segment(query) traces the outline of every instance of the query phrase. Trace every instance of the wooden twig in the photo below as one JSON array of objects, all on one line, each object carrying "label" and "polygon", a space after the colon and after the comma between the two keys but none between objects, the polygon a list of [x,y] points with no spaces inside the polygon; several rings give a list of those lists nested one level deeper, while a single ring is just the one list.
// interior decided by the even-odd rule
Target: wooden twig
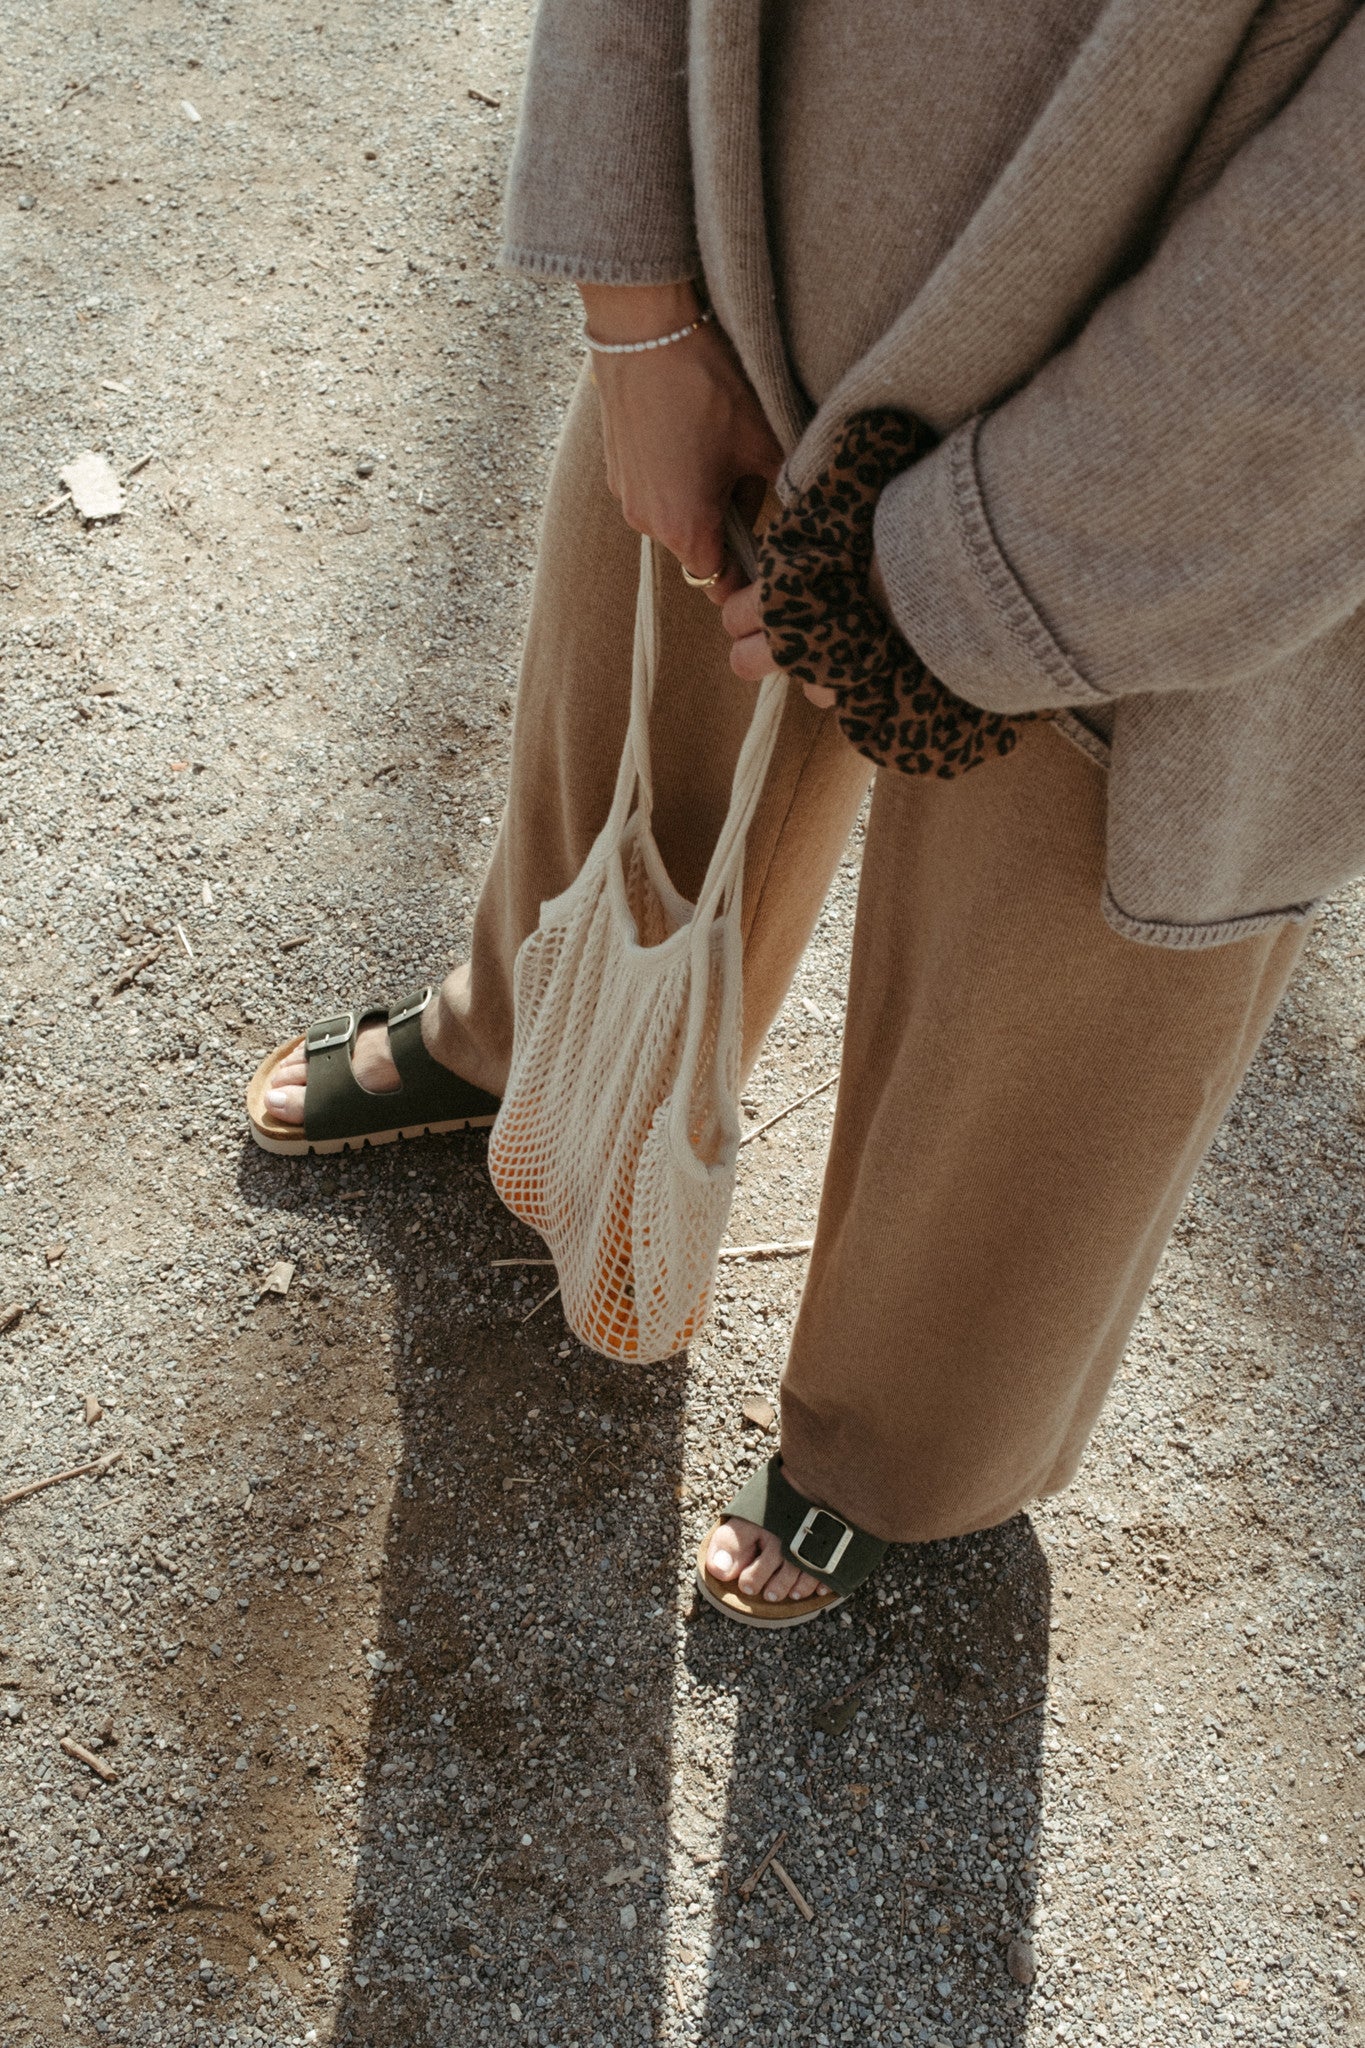
[{"label": "wooden twig", "polygon": [[117,1782],[117,1774],[96,1755],[69,1736],[61,1739],[59,1747],[68,1755],[87,1766],[104,1782],[110,1784]]},{"label": "wooden twig", "polygon": [[123,480],[125,483],[138,474],[155,459],[155,451],[149,451],[132,463],[129,468],[125,471]]},{"label": "wooden twig", "polygon": [[[750,1245],[722,1247],[718,1255],[720,1259],[760,1258],[770,1256],[784,1256],[808,1253],[813,1247],[814,1239],[758,1243]],[[551,1268],[555,1262],[552,1258],[532,1257],[507,1257],[488,1261],[489,1269],[530,1268]]]},{"label": "wooden twig", "polygon": [[786,1830],[781,1830],[750,1875],[739,1888],[741,1898],[748,1900],[780,1847],[784,1844],[787,1838]]},{"label": "wooden twig", "polygon": [[839,1069],[802,1096],[786,1105],[740,1139],[740,1148],[751,1143],[778,1122],[831,1087],[839,1079]]},{"label": "wooden twig", "polygon": [[527,1323],[561,1292],[558,1283],[554,1288],[535,1304],[531,1310],[520,1319],[523,1326]]},{"label": "wooden twig", "polygon": [[87,1463],[27,1483],[0,1496],[0,1507],[7,1506],[55,1485],[84,1476],[102,1476],[123,1457],[123,1450],[119,1448]]},{"label": "wooden twig", "polygon": [[717,1256],[721,1259],[742,1259],[796,1255],[810,1252],[813,1247],[814,1239],[802,1239],[722,1248]]},{"label": "wooden twig", "polygon": [[6,1332],[18,1325],[25,1313],[25,1303],[13,1301],[0,1308],[0,1333]]},{"label": "wooden twig", "polygon": [[781,1862],[774,1855],[770,1860],[772,1869],[807,1922],[814,1921],[814,1911]]},{"label": "wooden twig", "polygon": [[841,1705],[858,1695],[884,1667],[887,1660],[883,1657],[876,1660],[857,1678],[852,1682],[833,1704]]},{"label": "wooden twig", "polygon": [[291,952],[300,948],[307,943],[307,934],[289,938],[281,942],[279,949],[282,953]]},{"label": "wooden twig", "polygon": [[1341,1241],[1341,1250],[1346,1249],[1360,1206],[1357,1201],[1352,1207],[1343,1230]]},{"label": "wooden twig", "polygon": [[182,925],[177,920],[175,928],[188,959],[193,962],[195,957],[190,943]]},{"label": "wooden twig", "polygon": [[1007,1714],[997,1717],[997,1725],[1005,1725],[1044,1705],[1046,1701],[1046,1695],[1041,1695],[1036,1698],[1013,1710]]},{"label": "wooden twig", "polygon": [[139,975],[161,957],[163,948],[158,946],[147,953],[129,967],[115,980],[110,991],[111,995],[117,995],[132,985]]}]

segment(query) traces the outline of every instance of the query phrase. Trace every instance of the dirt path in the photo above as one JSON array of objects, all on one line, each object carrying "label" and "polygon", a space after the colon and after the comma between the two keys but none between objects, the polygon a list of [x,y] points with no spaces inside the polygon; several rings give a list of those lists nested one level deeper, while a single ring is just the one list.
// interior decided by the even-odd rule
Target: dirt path
[{"label": "dirt path", "polygon": [[[494,825],[537,514],[558,415],[577,367],[573,308],[490,267],[528,12],[523,5],[89,5],[12,0],[0,60],[0,299],[8,429],[0,454],[5,726],[0,742],[0,1304],[0,1490],[118,1450],[119,1464],[0,1509],[0,2041],[291,2044],[953,2043],[1315,2043],[1361,2038],[1356,1926],[1362,1879],[1361,1302],[1365,921],[1359,896],[1334,907],[1173,1245],[1081,1485],[992,1535],[897,1557],[843,1619],[772,1645],[691,1612],[690,1557],[716,1499],[771,1439],[740,1415],[745,1395],[774,1396],[802,1261],[738,1264],[687,1367],[618,1373],[569,1342],[541,1276],[489,1263],[538,1249],[493,1201],[473,1139],[294,1169],[242,1144],[240,1089],[258,1050],[340,998],[401,996],[458,952]],[[837,1065],[856,847],[747,1101],[754,1124]],[[808,1234],[831,1110],[826,1094],[746,1150],[734,1242]],[[58,496],[58,470],[88,447],[131,476],[122,518],[87,530]],[[781,1829],[779,1860],[747,1901],[741,1883]],[[277,1260],[295,1268],[286,1295],[260,1291]]]}]

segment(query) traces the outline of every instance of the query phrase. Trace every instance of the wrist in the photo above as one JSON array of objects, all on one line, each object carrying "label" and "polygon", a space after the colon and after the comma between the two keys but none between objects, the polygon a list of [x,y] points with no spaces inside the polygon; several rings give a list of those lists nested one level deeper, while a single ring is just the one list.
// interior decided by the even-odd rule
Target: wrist
[{"label": "wrist", "polygon": [[671,333],[695,320],[703,307],[691,280],[662,285],[632,286],[579,285],[588,330],[596,340],[610,344],[644,342]]}]

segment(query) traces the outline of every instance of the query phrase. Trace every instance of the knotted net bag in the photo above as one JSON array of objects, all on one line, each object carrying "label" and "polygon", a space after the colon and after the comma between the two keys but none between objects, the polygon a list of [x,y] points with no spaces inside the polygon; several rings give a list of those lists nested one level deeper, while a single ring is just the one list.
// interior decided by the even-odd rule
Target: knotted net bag
[{"label": "knotted net bag", "polygon": [[[780,675],[765,680],[734,773],[728,811],[695,906],[673,888],[653,836],[648,716],[658,661],[655,550],[642,542],[629,726],[610,814],[577,878],[562,895],[542,905],[539,925],[518,951],[514,972],[514,1045],[509,1080],[490,1139],[489,1173],[504,1204],[545,1238],[557,1268],[565,1320],[585,1345],[611,1358],[654,1363],[684,1348],[704,1318],[733,1193],[738,1145],[742,1006],[741,889],[746,837],[769,764],[787,693]],[[738,528],[731,537],[741,559],[753,561],[748,535]]]}]

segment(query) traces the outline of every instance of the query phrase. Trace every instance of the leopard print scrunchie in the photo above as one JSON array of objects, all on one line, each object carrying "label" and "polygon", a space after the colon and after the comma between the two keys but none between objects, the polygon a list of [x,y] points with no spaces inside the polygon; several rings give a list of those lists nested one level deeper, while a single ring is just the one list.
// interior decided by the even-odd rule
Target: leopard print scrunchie
[{"label": "leopard print scrunchie", "polygon": [[874,549],[873,520],[880,494],[891,479],[929,451],[935,439],[922,421],[889,409],[874,409],[850,417],[835,458],[797,503],[777,514],[762,537],[759,556],[760,606],[765,631],[778,666],[797,681],[832,688],[837,694],[836,715],[854,748],[879,765],[948,779],[966,772],[992,755],[1007,755],[1019,740],[1017,721],[963,702],[932,676],[869,591]]}]

